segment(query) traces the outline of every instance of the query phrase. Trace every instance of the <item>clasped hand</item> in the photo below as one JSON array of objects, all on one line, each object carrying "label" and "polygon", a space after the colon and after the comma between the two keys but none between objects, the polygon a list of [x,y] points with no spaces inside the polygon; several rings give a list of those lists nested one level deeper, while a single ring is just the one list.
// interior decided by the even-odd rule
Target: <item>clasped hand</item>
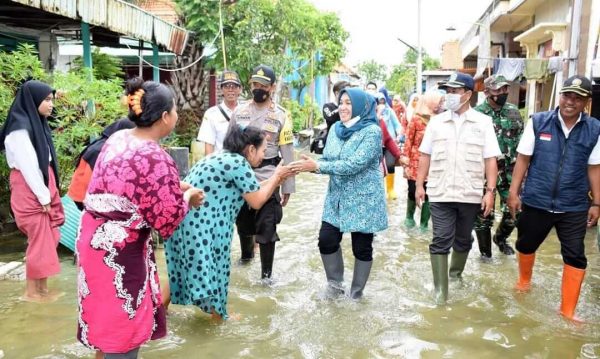
[{"label": "clasped hand", "polygon": [[294,176],[298,173],[289,166],[291,165],[283,165],[283,159],[276,168],[274,174],[274,175],[277,179],[279,184],[283,183],[287,178]]},{"label": "clasped hand", "polygon": [[302,154],[304,155],[301,155],[301,160],[299,160],[292,162],[288,165],[293,171],[297,173],[302,172],[313,172],[317,170],[318,169],[318,165],[316,161],[310,157],[306,155]]},{"label": "clasped hand", "polygon": [[180,188],[182,192],[189,193],[189,207],[196,208],[202,205],[204,200],[205,195],[203,191],[200,189],[193,187],[189,184],[185,182],[181,181],[180,184]]}]

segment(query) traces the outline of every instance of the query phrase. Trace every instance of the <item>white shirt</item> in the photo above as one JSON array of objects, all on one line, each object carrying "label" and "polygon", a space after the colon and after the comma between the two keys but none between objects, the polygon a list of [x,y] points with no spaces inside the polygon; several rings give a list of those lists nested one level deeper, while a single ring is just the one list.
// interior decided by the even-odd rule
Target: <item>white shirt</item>
[{"label": "white shirt", "polygon": [[[525,155],[530,156],[533,154],[535,146],[535,136],[533,128],[533,122],[530,118],[527,123],[517,148],[517,152]],[[599,140],[594,147],[588,159],[588,165],[595,165],[600,164],[600,149]],[[566,138],[568,138],[571,131],[574,127],[581,119],[581,113],[575,124],[571,129],[567,128],[567,127],[559,111],[558,115],[562,130]]]},{"label": "white shirt", "polygon": [[[37,198],[41,205],[45,205],[50,204],[51,200],[50,192],[49,188],[45,185],[43,175],[39,167],[37,156],[36,152],[30,139],[27,130],[21,129],[10,132],[6,137],[4,142],[8,166],[12,169],[20,170],[28,186]],[[51,154],[48,159],[52,160]]]},{"label": "white shirt", "polygon": [[[197,138],[198,141],[204,142],[214,146],[214,153],[218,153],[222,151],[223,147],[223,142],[228,130],[229,122],[223,115],[217,106],[213,106],[205,112]],[[233,111],[222,102],[220,106],[231,119]]]},{"label": "white shirt", "polygon": [[[487,159],[488,158],[500,156],[501,152],[498,143],[491,118],[485,125],[483,154],[483,158]],[[442,116],[439,115],[432,117],[427,127],[419,149],[420,152],[431,155],[433,145],[432,140],[432,131],[429,130],[430,126],[435,125],[435,122],[438,122],[442,120]],[[461,127],[468,115],[475,116],[481,114],[472,108],[470,108],[461,115],[451,111],[451,119],[454,121],[457,135],[458,136]]]}]

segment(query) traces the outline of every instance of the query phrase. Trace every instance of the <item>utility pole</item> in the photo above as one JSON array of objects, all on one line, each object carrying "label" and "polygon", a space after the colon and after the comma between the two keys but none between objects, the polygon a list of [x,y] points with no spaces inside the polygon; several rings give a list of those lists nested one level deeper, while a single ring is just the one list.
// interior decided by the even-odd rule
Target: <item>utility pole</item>
[{"label": "utility pole", "polygon": [[422,92],[422,60],[421,37],[421,0],[418,0],[417,5],[417,56],[417,69],[416,88],[416,92],[419,96]]}]

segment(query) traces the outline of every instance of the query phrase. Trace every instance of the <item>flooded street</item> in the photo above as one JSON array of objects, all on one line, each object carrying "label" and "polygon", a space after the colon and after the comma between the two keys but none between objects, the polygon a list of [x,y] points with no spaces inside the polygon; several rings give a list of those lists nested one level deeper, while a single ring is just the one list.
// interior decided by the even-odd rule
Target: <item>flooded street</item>
[{"label": "flooded street", "polygon": [[[230,311],[241,317],[221,325],[212,324],[207,315],[193,307],[170,306],[168,320],[169,337],[142,347],[140,358],[487,358],[600,358],[600,257],[595,239],[596,228],[589,230],[586,239],[588,266],[577,311],[584,323],[576,324],[562,319],[557,313],[560,301],[562,266],[558,242],[554,234],[544,242],[537,255],[530,294],[517,294],[512,289],[517,277],[517,258],[500,254],[494,245],[492,262],[481,262],[477,248],[472,249],[465,271],[463,284],[451,283],[449,305],[436,307],[432,298],[433,283],[428,248],[431,232],[421,233],[418,228],[408,231],[402,226],[405,210],[405,200],[389,201],[390,227],[375,238],[373,269],[362,300],[357,302],[344,298],[324,300],[325,278],[316,242],[327,181],[327,176],[303,174],[298,177],[296,193],[285,210],[276,252],[273,285],[267,286],[259,282],[260,260],[244,267],[237,264],[240,253],[238,240],[234,237],[229,302]],[[93,357],[93,353],[76,341],[77,302],[75,269],[70,255],[62,255],[62,273],[49,282],[67,293],[56,302],[44,305],[21,302],[24,282],[0,281],[0,348],[6,358],[66,358]],[[346,236],[342,244],[346,269],[346,287],[350,284],[354,264],[349,240]],[[3,246],[0,261],[22,260],[23,252],[9,252]],[[164,254],[161,248],[157,252],[162,280],[166,281]],[[396,187],[401,198],[405,198],[406,184],[399,174]],[[514,244],[516,229],[509,241]]]}]

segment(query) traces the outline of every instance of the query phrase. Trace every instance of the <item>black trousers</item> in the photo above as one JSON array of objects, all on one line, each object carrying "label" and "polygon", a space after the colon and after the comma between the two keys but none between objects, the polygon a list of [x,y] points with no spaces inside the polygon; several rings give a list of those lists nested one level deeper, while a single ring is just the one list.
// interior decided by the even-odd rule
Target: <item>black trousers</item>
[{"label": "black trousers", "polygon": [[585,254],[584,240],[587,226],[587,211],[562,213],[554,213],[528,206],[523,203],[521,212],[517,222],[518,235],[516,243],[516,248],[520,253],[529,254],[535,253],[541,244],[543,243],[551,229],[554,227],[561,245],[561,254],[565,264],[584,270],[587,266],[587,260]]},{"label": "black trousers", "polygon": [[448,254],[451,248],[457,252],[468,252],[472,247],[472,239],[471,232],[477,215],[481,208],[481,204],[450,202],[430,202],[431,215],[433,226],[433,238],[432,242],[429,246],[430,254]]},{"label": "black trousers", "polygon": [[390,175],[395,173],[395,164],[396,160],[390,151],[388,150],[384,147],[383,150],[383,155],[385,159],[386,163],[387,171]]},{"label": "black trousers", "polygon": [[244,236],[255,236],[255,241],[260,244],[264,244],[280,241],[276,231],[276,226],[280,223],[283,216],[282,207],[280,201],[280,194],[275,192],[267,202],[258,210],[252,209],[246,202],[242,207],[236,220],[237,231],[240,238]]},{"label": "black trousers", "polygon": [[[413,201],[416,201],[416,195],[415,197],[416,191],[416,181],[407,179],[408,189],[408,198]],[[424,182],[424,186],[425,192],[427,189],[427,182]],[[426,193],[425,197],[425,201],[428,201],[428,197]]]},{"label": "black trousers", "polygon": [[[333,254],[339,249],[343,234],[338,228],[328,223],[323,221],[319,232],[318,245],[321,254]],[[373,239],[373,233],[352,232],[351,235],[353,253],[356,259],[363,261],[372,261],[373,257],[372,258],[373,249],[372,245]]]}]

